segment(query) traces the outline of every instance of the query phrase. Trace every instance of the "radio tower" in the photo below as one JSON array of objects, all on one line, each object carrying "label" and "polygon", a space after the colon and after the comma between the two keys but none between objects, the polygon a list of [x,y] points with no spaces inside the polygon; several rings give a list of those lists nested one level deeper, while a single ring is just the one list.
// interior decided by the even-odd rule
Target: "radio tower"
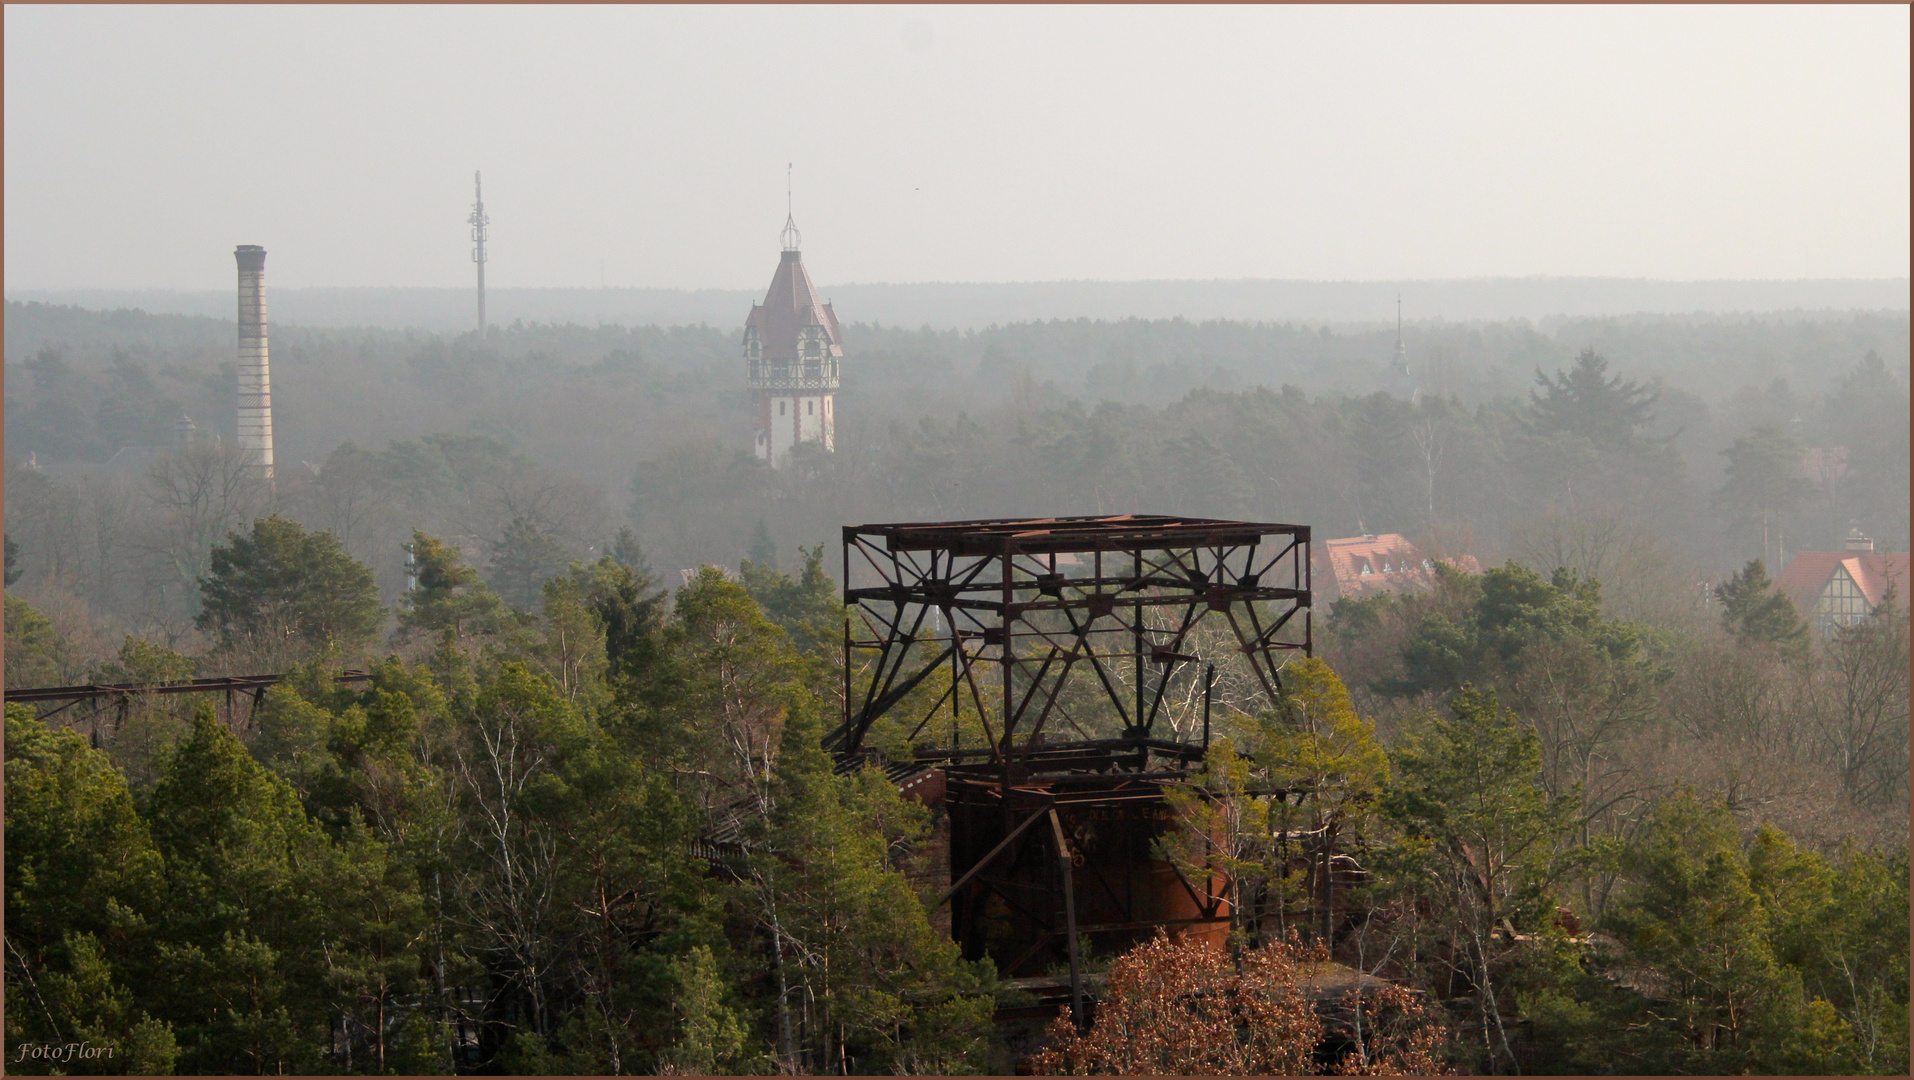
[{"label": "radio tower", "polygon": [[468,220],[474,245],[472,256],[477,271],[477,330],[482,337],[486,332],[487,326],[485,310],[485,274],[487,230],[490,218],[484,211],[479,173],[475,171],[475,201],[473,210]]}]

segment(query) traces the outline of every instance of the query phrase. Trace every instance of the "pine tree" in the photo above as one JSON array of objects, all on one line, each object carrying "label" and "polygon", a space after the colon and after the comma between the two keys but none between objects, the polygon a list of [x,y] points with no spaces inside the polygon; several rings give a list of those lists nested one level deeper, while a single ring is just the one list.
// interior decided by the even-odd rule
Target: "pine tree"
[{"label": "pine tree", "polygon": [[8,593],[4,598],[4,675],[6,685],[18,688],[61,685],[70,681],[78,668],[68,642],[44,615],[18,596]]},{"label": "pine tree", "polygon": [[1501,708],[1494,692],[1465,687],[1451,702],[1451,718],[1432,716],[1402,738],[1389,756],[1397,777],[1382,800],[1385,815],[1402,839],[1394,851],[1383,852],[1377,862],[1422,894],[1435,914],[1434,933],[1445,939],[1457,974],[1473,987],[1482,1055],[1492,1072],[1513,1062],[1504,1012],[1514,1003],[1502,999],[1501,981],[1517,950],[1510,929],[1535,928],[1553,914],[1547,888],[1562,870],[1556,848],[1570,830],[1575,799],[1549,796],[1541,781],[1541,746],[1534,731]]},{"label": "pine tree", "polygon": [[686,765],[703,771],[698,799],[709,807],[757,794],[771,775],[786,711],[801,693],[799,659],[784,632],[769,620],[743,588],[709,567],[676,595],[670,642],[673,659],[671,698],[666,708],[676,749],[687,756]]},{"label": "pine tree", "polygon": [[499,543],[492,550],[489,562],[488,584],[511,606],[521,611],[529,611],[537,606],[545,582],[564,573],[570,559],[562,544],[527,518],[520,516],[513,519]]},{"label": "pine tree", "polygon": [[1762,560],[1757,557],[1715,590],[1715,596],[1723,605],[1722,626],[1743,645],[1771,645],[1791,654],[1805,654],[1809,640],[1808,628],[1787,596],[1774,589]]},{"label": "pine tree", "polygon": [[449,630],[455,639],[470,634],[496,633],[509,615],[502,601],[479,581],[477,571],[461,562],[461,549],[444,544],[416,529],[406,549],[411,558],[416,587],[406,595],[399,617],[401,630],[420,630],[437,636]]},{"label": "pine tree", "polygon": [[181,1068],[212,1072],[279,1072],[315,1068],[331,1014],[326,955],[326,927],[334,862],[327,838],[305,812],[290,785],[255,762],[232,734],[202,705],[192,731],[172,755],[151,794],[144,815],[166,867],[168,903],[160,928],[159,963],[168,976],[155,987],[154,1012],[173,1024],[182,1044]]},{"label": "pine tree", "polygon": [[348,651],[374,638],[383,616],[372,571],[354,560],[329,532],[308,533],[298,524],[276,515],[255,521],[249,534],[230,533],[226,545],[212,548],[209,574],[199,580],[202,608],[195,621],[199,628],[216,634],[224,648],[247,647],[276,651],[289,646],[302,650]]},{"label": "pine tree", "polygon": [[635,579],[649,583],[654,575],[635,532],[628,526],[621,526],[607,550],[607,557],[631,573]]},{"label": "pine tree", "polygon": [[661,635],[668,596],[638,570],[610,556],[588,566],[573,566],[571,578],[577,587],[580,601],[595,614],[603,630],[607,676],[612,679],[641,680],[663,661]]},{"label": "pine tree", "polygon": [[348,1071],[412,1074],[435,1071],[439,1063],[437,1017],[421,1006],[431,989],[424,976],[431,961],[429,911],[416,870],[399,852],[377,838],[355,814],[332,857],[328,885],[326,972],[342,1018],[343,1066]]},{"label": "pine tree", "polygon": [[878,769],[838,777],[821,745],[822,726],[813,703],[799,699],[783,732],[771,794],[775,805],[769,818],[754,825],[742,872],[754,921],[768,939],[779,1068],[827,1072],[961,1072],[978,1068],[993,1005],[988,965],[964,964],[954,943],[932,929],[924,906],[901,869],[927,825],[927,811],[904,800]]},{"label": "pine tree", "polygon": [[1715,497],[1716,505],[1731,516],[1733,528],[1759,537],[1763,558],[1768,554],[1770,541],[1784,532],[1803,500],[1814,494],[1814,485],[1801,471],[1806,447],[1776,424],[1765,424],[1721,452],[1728,458],[1727,478]]},{"label": "pine tree", "polygon": [[741,564],[741,576],[746,590],[763,610],[766,617],[786,631],[802,652],[834,661],[839,660],[844,610],[837,584],[823,568],[823,544],[808,549],[799,547],[805,563],[796,579],[778,571],[774,563],[764,564],[748,560]]},{"label": "pine tree", "polygon": [[667,1064],[678,1073],[693,1075],[735,1075],[746,1058],[745,1047],[747,1031],[734,1010],[725,1003],[727,992],[723,976],[709,947],[697,946],[673,965],[672,974],[677,987],[676,1001],[681,1020],[679,1036],[666,1056]]},{"label": "pine tree", "polygon": [[1579,353],[1571,370],[1550,377],[1536,369],[1536,381],[1541,393],[1531,392],[1528,420],[1533,430],[1543,434],[1558,433],[1579,436],[1606,450],[1625,447],[1633,441],[1635,429],[1650,421],[1658,393],[1619,376],[1607,377],[1607,360],[1590,348]]},{"label": "pine tree", "polygon": [[1676,1037],[1662,1052],[1668,1057],[1643,1062],[1655,1071],[1727,1073],[1762,1071],[1759,1041],[1776,1036],[1789,1018],[1782,1014],[1795,996],[1773,952],[1766,909],[1750,881],[1749,867],[1732,817],[1720,805],[1709,805],[1688,794],[1667,799],[1657,808],[1641,845],[1627,860],[1631,884],[1604,916],[1604,925],[1638,961],[1651,967],[1662,983],[1658,1028]]},{"label": "pine tree", "polygon": [[543,641],[537,649],[538,664],[574,706],[594,715],[605,705],[608,695],[605,681],[609,664],[605,626],[599,614],[587,603],[579,579],[575,576],[551,579],[544,584]]},{"label": "pine tree", "polygon": [[777,549],[764,520],[760,518],[756,524],[747,551],[747,559],[754,566],[762,570],[778,571]]},{"label": "pine tree", "polygon": [[[171,1072],[178,1053],[171,1026],[150,1016],[152,1001],[136,998],[130,987],[140,985],[150,1000],[154,922],[166,905],[163,862],[121,776],[102,753],[72,731],[51,731],[17,703],[6,709],[6,968],[10,1006],[6,1027],[6,1060],[14,1071],[108,1072],[142,1074]],[[14,1046],[25,1043],[64,1045],[75,1041],[116,1048],[112,1058],[85,1058],[53,1064],[39,1059],[18,1060]]]}]

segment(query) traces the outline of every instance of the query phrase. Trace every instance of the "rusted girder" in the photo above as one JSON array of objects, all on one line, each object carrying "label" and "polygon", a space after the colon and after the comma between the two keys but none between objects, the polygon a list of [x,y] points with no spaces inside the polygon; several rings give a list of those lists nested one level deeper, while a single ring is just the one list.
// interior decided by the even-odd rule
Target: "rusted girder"
[{"label": "rusted girder", "polygon": [[1151,515],[1104,516],[868,525],[844,527],[844,599],[847,606],[845,703],[842,723],[827,740],[830,748],[844,757],[859,755],[872,725],[948,664],[951,683],[910,734],[913,742],[938,712],[947,710],[955,732],[960,711],[974,709],[988,740],[978,749],[1009,774],[1016,759],[1059,747],[1044,734],[1060,714],[1069,725],[1064,692],[1071,679],[1097,685],[1103,714],[1121,728],[1097,739],[1078,727],[1079,745],[1105,746],[1111,734],[1148,752],[1170,750],[1154,732],[1174,680],[1197,669],[1192,637],[1205,622],[1225,623],[1264,694],[1276,696],[1285,655],[1311,652],[1309,530],[1307,526]]},{"label": "rusted girder", "polygon": [[[5,689],[3,701],[25,703],[66,702],[40,718],[46,718],[80,701],[114,698],[123,702],[136,696],[224,692],[230,697],[233,692],[244,691],[257,695],[284,680],[284,674],[264,674],[220,677],[147,684],[128,683],[114,684],[92,684],[52,687]],[[333,677],[335,682],[349,684],[367,681],[371,678],[369,672],[348,669]]]}]

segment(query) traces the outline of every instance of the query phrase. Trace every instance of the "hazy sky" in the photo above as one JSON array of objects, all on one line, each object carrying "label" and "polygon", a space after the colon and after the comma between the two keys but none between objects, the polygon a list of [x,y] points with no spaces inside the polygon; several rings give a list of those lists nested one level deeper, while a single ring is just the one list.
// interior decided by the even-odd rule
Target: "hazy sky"
[{"label": "hazy sky", "polygon": [[264,244],[275,285],[462,285],[472,280],[465,229],[473,169],[483,169],[493,237],[489,282],[502,286],[763,287],[775,265],[790,161],[807,261],[819,282],[1191,278],[1375,279],[1547,274],[1707,278],[1883,277],[1909,274],[1909,11],[1908,7],[1141,8],[105,7],[5,7],[5,283],[9,288],[230,286],[234,244]]}]

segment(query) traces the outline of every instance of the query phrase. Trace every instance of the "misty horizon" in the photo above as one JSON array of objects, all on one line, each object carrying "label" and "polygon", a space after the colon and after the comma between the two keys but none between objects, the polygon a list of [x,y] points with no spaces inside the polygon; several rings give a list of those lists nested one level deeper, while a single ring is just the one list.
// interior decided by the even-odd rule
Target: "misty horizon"
[{"label": "misty horizon", "polygon": [[[1411,281],[1288,281],[1267,279],[1119,281],[850,283],[819,286],[847,323],[967,330],[1015,323],[1072,320],[1174,319],[1373,326],[1394,322],[1396,296],[1402,296],[1404,325],[1599,317],[1692,318],[1820,317],[1847,312],[1908,311],[1907,278],[1684,282],[1539,276]],[[611,287],[488,287],[488,321],[500,326],[513,321],[738,328],[763,289]],[[472,325],[473,287],[270,287],[274,324],[464,332]],[[99,309],[232,319],[231,290],[26,290],[8,290],[7,300]]]}]

